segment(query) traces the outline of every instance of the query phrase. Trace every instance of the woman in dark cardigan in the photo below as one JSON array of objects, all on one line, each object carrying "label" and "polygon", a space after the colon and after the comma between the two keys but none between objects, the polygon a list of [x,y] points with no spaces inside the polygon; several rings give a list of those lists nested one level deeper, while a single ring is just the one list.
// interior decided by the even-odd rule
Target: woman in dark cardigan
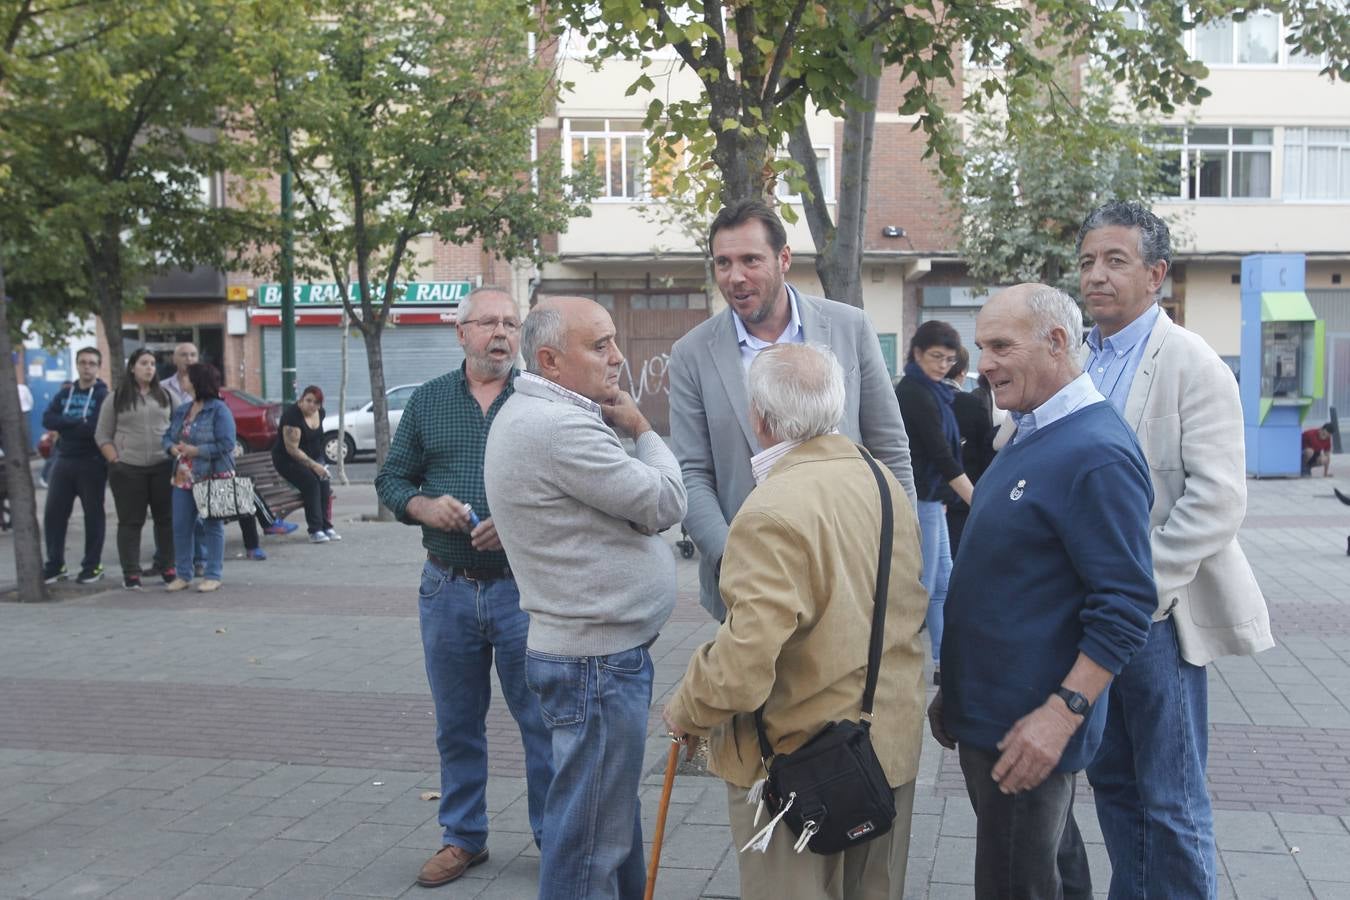
[{"label": "woman in dark cardigan", "polygon": [[961,439],[953,407],[954,389],[943,380],[956,362],[961,345],[959,335],[950,324],[937,320],[921,323],[911,341],[907,362],[896,392],[908,437],[915,480],[923,560],[922,582],[930,597],[926,622],[930,637],[936,679],[940,664],[943,612],[951,566],[951,556],[944,504],[954,497],[969,503],[973,488],[961,462]]}]

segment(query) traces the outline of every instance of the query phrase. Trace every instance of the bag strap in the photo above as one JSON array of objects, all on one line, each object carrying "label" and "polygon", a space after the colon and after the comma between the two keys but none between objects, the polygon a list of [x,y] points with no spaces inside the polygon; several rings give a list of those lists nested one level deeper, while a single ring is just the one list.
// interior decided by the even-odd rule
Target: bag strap
[{"label": "bag strap", "polygon": [[864,718],[870,721],[880,665],[892,555],[888,550],[893,547],[893,504],[890,491],[880,467],[866,449],[859,446],[860,452],[875,476],[881,498],[881,525],[878,564],[874,593],[874,607],[868,658],[868,667],[861,711]]},{"label": "bag strap", "polygon": [[[881,469],[869,452],[859,444],[857,449],[874,474],[881,499],[881,523],[879,543],[879,554],[874,592],[874,605],[869,646],[866,678],[861,710],[864,725],[870,725],[874,697],[880,666],[892,553],[886,551],[893,546],[894,511],[891,493]],[[754,712],[755,724],[761,757],[767,770],[769,760],[775,754],[768,740],[763,720],[764,703]]]}]

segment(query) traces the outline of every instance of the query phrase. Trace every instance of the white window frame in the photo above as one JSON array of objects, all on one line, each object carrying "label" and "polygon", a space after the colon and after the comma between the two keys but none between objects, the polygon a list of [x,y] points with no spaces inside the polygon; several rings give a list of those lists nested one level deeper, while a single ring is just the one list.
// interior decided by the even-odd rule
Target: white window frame
[{"label": "white window frame", "polygon": [[[1350,131],[1345,128],[1315,128],[1299,126],[1283,128],[1282,149],[1284,160],[1282,192],[1282,202],[1321,205],[1333,204],[1342,205],[1350,201],[1350,133],[1342,140],[1311,139],[1309,135],[1314,131]],[[1338,151],[1335,169],[1338,185],[1335,196],[1327,198],[1313,198],[1307,196],[1307,184],[1309,172],[1308,153],[1310,149],[1334,149]],[[1297,156],[1299,166],[1296,193],[1292,193],[1289,174],[1290,155]]]},{"label": "white window frame", "polygon": [[[832,204],[836,201],[835,179],[834,148],[829,144],[812,144],[818,161],[817,165],[818,171],[823,163],[822,182],[825,203]],[[800,194],[790,193],[790,188],[786,179],[780,176],[775,186],[775,201],[792,205],[802,205],[802,198]],[[778,154],[778,159],[789,159],[790,155],[785,149]]]},{"label": "white window frame", "polygon": [[[1290,68],[1318,70],[1326,65],[1325,52],[1314,59],[1292,57],[1290,46],[1285,42],[1288,34],[1282,15],[1261,11],[1248,15],[1246,22],[1259,15],[1275,15],[1277,19],[1277,53],[1275,62],[1239,62],[1239,37],[1242,23],[1234,22],[1231,18],[1215,21],[1227,21],[1232,27],[1230,38],[1231,62],[1204,62],[1211,70],[1241,69],[1245,70]],[[1198,44],[1201,28],[1190,29],[1185,38],[1185,44],[1188,55],[1193,59],[1202,61],[1198,55]]]},{"label": "white window frame", "polygon": [[[1165,199],[1175,199],[1190,203],[1229,203],[1270,202],[1277,199],[1274,190],[1275,168],[1275,129],[1271,127],[1255,128],[1248,126],[1205,125],[1171,126],[1181,132],[1180,142],[1171,141],[1160,144],[1159,149],[1169,153],[1176,152],[1180,157],[1179,177],[1173,194],[1165,195]],[[1264,153],[1270,158],[1270,193],[1264,196],[1233,196],[1233,186],[1236,168],[1234,164],[1236,155]],[[1188,196],[1191,180],[1191,170],[1195,158],[1221,151],[1226,154],[1226,194],[1222,196]],[[1233,139],[1234,129],[1270,132],[1271,140],[1265,144],[1234,144]],[[1197,129],[1223,129],[1227,134],[1227,143],[1191,143],[1191,133]]]},{"label": "white window frame", "polygon": [[[590,116],[579,115],[562,118],[562,145],[564,173],[570,177],[574,172],[574,161],[572,155],[572,142],[579,136],[585,141],[605,141],[606,160],[603,170],[604,179],[603,192],[592,200],[593,203],[631,203],[661,202],[651,196],[650,172],[647,157],[647,141],[650,133],[643,130],[617,129],[613,127],[614,123],[642,122],[640,116]],[[632,197],[623,192],[613,195],[612,170],[609,155],[613,140],[618,139],[623,152],[621,170],[626,184],[619,190],[625,189],[629,171],[628,138],[637,137],[641,139],[641,183]],[[604,131],[574,130],[572,124],[574,120],[601,120],[604,124]]]}]

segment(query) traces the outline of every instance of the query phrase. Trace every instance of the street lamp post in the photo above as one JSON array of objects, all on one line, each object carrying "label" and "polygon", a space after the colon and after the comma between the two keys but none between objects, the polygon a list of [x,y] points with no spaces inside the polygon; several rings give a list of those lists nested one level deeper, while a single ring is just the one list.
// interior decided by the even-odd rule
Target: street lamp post
[{"label": "street lamp post", "polygon": [[294,289],[292,173],[290,166],[290,135],[288,127],[283,127],[284,158],[281,179],[282,247],[281,266],[282,287],[281,312],[282,400],[287,403],[295,403],[296,380],[295,307]]}]

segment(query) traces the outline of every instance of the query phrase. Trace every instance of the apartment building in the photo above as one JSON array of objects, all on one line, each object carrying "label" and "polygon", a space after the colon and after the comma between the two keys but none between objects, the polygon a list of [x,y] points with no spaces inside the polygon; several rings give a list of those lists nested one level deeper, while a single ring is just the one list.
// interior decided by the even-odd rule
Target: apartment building
[{"label": "apartment building", "polygon": [[[612,312],[627,362],[622,379],[659,431],[667,428],[668,357],[674,340],[724,305],[711,281],[697,237],[671,221],[665,196],[670,173],[648,171],[642,121],[653,95],[668,101],[696,96],[701,86],[673,54],[642,70],[637,63],[610,59],[598,72],[582,60],[584,53],[563,48],[558,61],[561,77],[575,85],[541,129],[541,146],[561,152],[568,169],[593,162],[604,181],[600,196],[592,203],[590,217],[574,219],[552,248],[558,259],[542,267],[534,294],[578,293],[595,298]],[[919,302],[916,284],[946,266],[959,276],[953,247],[955,230],[935,174],[923,156],[923,134],[912,131],[913,119],[894,114],[900,103],[899,79],[884,80],[874,139],[868,221],[863,266],[864,305],[881,339],[883,353],[892,372],[903,363],[904,324],[912,321]],[[806,293],[820,293],[814,244],[797,200],[783,183],[776,192],[781,201],[798,207],[798,222],[787,224],[792,261],[787,280]],[[843,123],[816,113],[808,120],[826,201],[834,212]],[[627,94],[627,87],[643,72],[656,81],[656,91]]]},{"label": "apartment building", "polygon": [[[1176,226],[1176,261],[1162,300],[1171,316],[1198,332],[1237,368],[1240,323],[1238,274],[1241,256],[1262,251],[1307,253],[1307,292],[1317,313],[1327,321],[1327,398],[1309,414],[1321,418],[1330,404],[1350,409],[1350,289],[1341,279],[1350,272],[1350,86],[1319,76],[1320,61],[1290,54],[1278,15],[1256,13],[1240,23],[1222,22],[1190,34],[1190,52],[1209,66],[1211,96],[1198,108],[1181,110],[1167,125],[1174,189],[1156,205]],[[456,247],[423,238],[404,277],[412,284],[397,300],[383,343],[387,386],[419,382],[459,363],[454,327],[458,298],[483,282],[508,286],[524,311],[542,294],[590,295],[612,311],[627,361],[623,382],[662,431],[668,420],[666,369],[672,342],[722,306],[695,236],[671,220],[670,170],[649,170],[642,121],[653,95],[668,101],[697,95],[700,85],[673,54],[642,70],[636,63],[610,59],[598,71],[584,60],[584,47],[562,45],[555,61],[561,78],[574,86],[536,129],[538,154],[561,153],[565,167],[595,164],[604,184],[589,213],[544,243],[556,259],[538,268],[509,265],[482,253],[478,246]],[[897,115],[901,87],[894,77],[883,80],[875,133],[863,268],[864,302],[893,373],[903,363],[904,345],[918,322],[937,317],[953,323],[972,347],[975,316],[989,286],[973,283],[957,253],[955,220],[911,119]],[[279,287],[233,273],[200,270],[167,276],[152,284],[146,306],[126,316],[127,348],[146,344],[167,356],[176,342],[192,339],[223,370],[227,383],[269,398],[280,397]],[[336,398],[342,314],[332,283],[301,284],[297,335],[299,383],[318,383]],[[834,211],[843,123],[818,113],[808,120],[827,202]],[[788,230],[794,259],[788,277],[802,291],[819,292],[813,241],[801,216]],[[355,333],[349,345],[349,403],[369,399],[364,350]],[[627,94],[628,86],[643,72],[655,81],[655,91]],[[954,109],[966,85],[959,79],[950,96]],[[786,186],[778,187],[779,200],[794,204]],[[204,184],[219,195],[224,184]]]},{"label": "apartment building", "polygon": [[1257,13],[1240,22],[1225,21],[1197,30],[1191,37],[1191,55],[1207,64],[1211,73],[1204,85],[1213,92],[1199,107],[1178,111],[1167,132],[1175,193],[1159,198],[1156,209],[1176,225],[1179,236],[1175,266],[1165,291],[1173,317],[1202,336],[1237,369],[1241,323],[1239,275],[1241,257],[1254,253],[1305,253],[1307,293],[1316,314],[1326,321],[1326,397],[1309,412],[1309,420],[1324,421],[1331,405],[1343,415],[1350,409],[1350,262],[1350,85],[1318,74],[1323,60],[1295,55],[1286,44],[1281,18],[1273,13]]},{"label": "apartment building", "polygon": [[[1328,405],[1350,406],[1350,289],[1341,280],[1350,270],[1350,86],[1318,75],[1321,60],[1290,53],[1279,15],[1264,13],[1211,25],[1188,35],[1188,50],[1212,70],[1205,86],[1213,93],[1200,107],[1178,110],[1167,131],[1174,191],[1158,199],[1155,208],[1176,226],[1176,259],[1161,300],[1171,316],[1200,334],[1237,369],[1240,324],[1238,274],[1242,255],[1266,252],[1307,253],[1307,292],[1318,315],[1327,320],[1327,398],[1309,414],[1324,417]],[[661,221],[661,181],[645,170],[645,137],[640,124],[653,94],[625,92],[641,70],[657,81],[656,95],[668,100],[694,95],[699,85],[673,56],[644,71],[632,63],[610,61],[598,72],[564,53],[559,68],[575,86],[540,132],[569,165],[581,165],[590,153],[603,171],[605,186],[588,219],[578,219],[556,242],[558,261],[543,267],[537,291],[591,294],[613,311],[629,364],[626,385],[663,422],[664,371],[671,341],[721,306],[715,291],[706,291],[702,257],[690,236]],[[973,347],[974,318],[989,286],[971,282],[957,253],[954,221],[911,122],[890,112],[899,106],[899,84],[887,82],[878,109],[864,268],[864,305],[881,337],[888,364],[903,363],[904,342],[919,322],[937,317],[953,323]],[[842,125],[818,114],[810,123],[827,200],[833,205]],[[814,246],[803,220],[788,228],[794,254],[789,280],[806,292],[820,289],[813,268]]]}]

